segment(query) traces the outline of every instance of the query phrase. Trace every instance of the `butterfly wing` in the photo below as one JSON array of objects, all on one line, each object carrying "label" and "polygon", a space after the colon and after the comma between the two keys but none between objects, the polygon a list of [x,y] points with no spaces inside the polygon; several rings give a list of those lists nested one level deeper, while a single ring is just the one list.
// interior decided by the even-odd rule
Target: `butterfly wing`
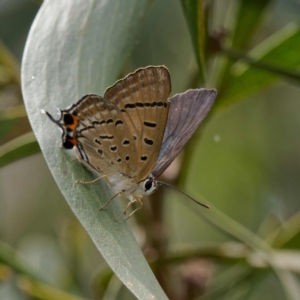
[{"label": "butterfly wing", "polygon": [[128,131],[132,136],[134,143],[135,149],[134,153],[135,157],[135,161],[127,175],[139,182],[147,177],[153,168],[158,157],[161,146],[166,124],[169,107],[168,97],[171,90],[170,76],[167,68],[163,66],[154,67],[154,65],[146,68],[142,68],[115,83],[112,87],[108,88],[104,94],[104,98],[117,106],[127,127]]},{"label": "butterfly wing", "polygon": [[69,149],[75,148],[78,158],[85,164],[99,174],[108,176],[125,175],[135,182],[139,182],[147,177],[152,169],[157,159],[161,146],[169,108],[168,98],[171,88],[169,72],[164,66],[150,67],[140,69],[115,83],[112,87],[108,88],[103,97],[91,94],[85,96],[69,108],[61,111],[60,120],[55,120],[49,113],[45,112],[51,120],[59,126],[62,130],[63,147]]},{"label": "butterfly wing", "polygon": [[156,178],[163,173],[175,158],[206,116],[213,104],[217,93],[215,89],[198,89],[194,90],[189,90],[184,93],[177,94],[170,99],[170,106],[166,128],[164,134],[162,146],[156,163],[151,173]]},{"label": "butterfly wing", "polygon": [[127,127],[118,108],[112,103],[100,96],[91,94],[84,97],[71,107],[61,111],[61,116],[59,120],[55,120],[47,113],[51,120],[61,127],[63,131],[62,137],[63,141],[63,146],[68,149],[75,147],[76,153],[79,160],[99,174],[109,176],[120,173],[124,174],[129,173],[132,167],[136,167],[134,164],[135,151],[134,140]]}]

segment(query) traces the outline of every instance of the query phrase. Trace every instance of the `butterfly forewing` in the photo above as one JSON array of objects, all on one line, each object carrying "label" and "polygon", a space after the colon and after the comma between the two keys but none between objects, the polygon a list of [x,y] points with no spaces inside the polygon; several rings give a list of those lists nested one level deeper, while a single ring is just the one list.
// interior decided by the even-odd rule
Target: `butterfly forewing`
[{"label": "butterfly forewing", "polygon": [[130,168],[130,172],[125,174],[133,178],[138,182],[147,177],[154,166],[159,154],[159,151],[161,146],[169,108],[169,103],[167,99],[171,90],[170,78],[168,70],[162,66],[160,67],[150,67],[139,69],[125,78],[119,81],[105,92],[104,98],[112,102],[117,106],[128,129],[132,137],[135,147],[134,157],[135,161]]}]

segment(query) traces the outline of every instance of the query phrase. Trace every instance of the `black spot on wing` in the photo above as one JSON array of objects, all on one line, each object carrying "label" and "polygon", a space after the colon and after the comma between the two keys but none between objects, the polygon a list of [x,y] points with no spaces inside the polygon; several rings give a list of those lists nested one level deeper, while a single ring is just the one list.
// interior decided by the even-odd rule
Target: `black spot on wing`
[{"label": "black spot on wing", "polygon": [[70,135],[66,135],[65,138],[65,139],[62,145],[65,149],[71,149],[75,146],[76,142],[75,141]]},{"label": "black spot on wing", "polygon": [[66,149],[72,149],[74,146],[75,145],[71,142],[67,140],[63,143],[63,147]]},{"label": "black spot on wing", "polygon": [[156,123],[153,123],[145,121],[144,124],[146,126],[151,128],[155,128],[156,127]]},{"label": "black spot on wing", "polygon": [[130,108],[131,109],[136,107],[137,106],[133,103],[129,103],[125,104],[125,109]]},{"label": "black spot on wing", "polygon": [[104,140],[107,139],[112,139],[115,137],[111,135],[100,135],[99,137]]},{"label": "black spot on wing", "polygon": [[140,102],[130,103],[125,104],[124,108],[126,109],[121,109],[121,112],[125,112],[127,108],[128,109],[132,109],[138,107],[157,107],[155,106],[162,107],[167,107],[167,103],[161,102],[155,102],[155,101],[150,103],[148,102],[144,103]]},{"label": "black spot on wing", "polygon": [[103,121],[93,121],[92,124],[95,125],[101,125],[105,123],[105,120],[101,120]]},{"label": "black spot on wing", "polygon": [[144,138],[144,142],[148,145],[153,145],[153,140],[146,138]]},{"label": "black spot on wing", "polygon": [[88,126],[84,128],[79,131],[79,133],[81,133],[87,130],[94,129],[94,126]]}]

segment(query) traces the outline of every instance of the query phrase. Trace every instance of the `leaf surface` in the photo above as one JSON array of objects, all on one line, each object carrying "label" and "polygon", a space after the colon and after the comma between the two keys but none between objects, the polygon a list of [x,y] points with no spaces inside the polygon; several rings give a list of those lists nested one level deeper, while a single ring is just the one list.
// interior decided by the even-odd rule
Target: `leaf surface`
[{"label": "leaf surface", "polygon": [[115,273],[128,288],[140,299],[167,299],[149,267],[137,243],[127,222],[121,219],[118,223],[114,221],[123,209],[117,198],[103,211],[97,210],[111,197],[111,191],[103,181],[99,183],[89,186],[76,185],[75,180],[88,181],[94,179],[93,175],[68,152],[61,148],[61,135],[56,127],[40,110],[44,109],[55,115],[55,107],[63,109],[72,104],[88,93],[94,93],[103,95],[104,90],[116,80],[134,43],[140,22],[148,6],[148,0],[72,1],[51,0],[44,2],[33,24],[28,38],[22,65],[22,86],[25,103],[32,127],[51,171],[59,187],[73,211],[87,231],[101,253]]}]

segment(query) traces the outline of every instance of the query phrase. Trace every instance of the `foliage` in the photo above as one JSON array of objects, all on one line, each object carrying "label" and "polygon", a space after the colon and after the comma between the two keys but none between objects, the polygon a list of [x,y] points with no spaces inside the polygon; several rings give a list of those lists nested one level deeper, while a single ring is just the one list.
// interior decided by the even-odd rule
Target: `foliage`
[{"label": "foliage", "polygon": [[[124,6],[117,1],[69,4],[65,1],[50,1],[40,4],[28,0],[14,6],[0,3],[0,33],[0,106],[1,138],[0,155],[2,190],[1,204],[0,283],[0,298],[28,299],[133,299],[126,287],[139,299],[163,298],[178,299],[298,299],[300,294],[299,193],[299,108],[299,99],[300,27],[296,22],[299,6],[295,3],[266,0],[203,1],[199,0],[163,1],[154,2],[131,0]],[[88,180],[93,175],[59,147],[60,135],[38,110],[42,108],[52,111],[57,107],[64,108],[89,92],[101,93],[117,79],[141,66],[165,64],[170,70],[174,93],[201,86],[218,88],[218,97],[211,114],[171,167],[163,176],[163,180],[179,186],[199,200],[209,204],[211,208],[207,211],[172,191],[161,189],[145,201],[145,207],[129,223],[112,221],[122,207],[117,199],[104,214],[97,209],[111,193],[102,184],[84,189],[73,182],[77,179]],[[19,64],[26,34],[38,9],[38,13],[29,33],[22,68],[22,89],[28,115],[35,134],[31,131],[22,102]],[[35,135],[60,190],[56,186],[40,154]],[[60,192],[76,216],[71,213]]]}]

